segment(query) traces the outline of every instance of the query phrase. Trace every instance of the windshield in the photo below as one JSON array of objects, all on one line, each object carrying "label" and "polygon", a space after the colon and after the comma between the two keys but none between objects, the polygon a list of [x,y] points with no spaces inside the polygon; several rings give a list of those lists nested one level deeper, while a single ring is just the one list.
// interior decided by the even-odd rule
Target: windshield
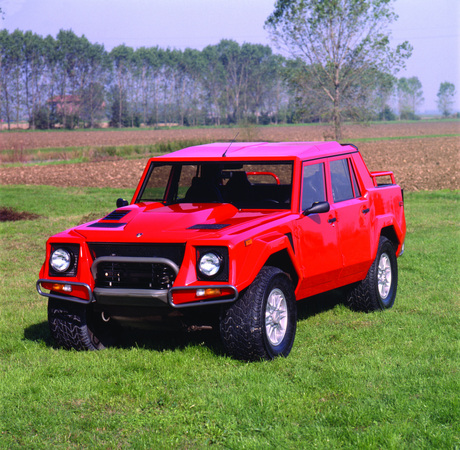
[{"label": "windshield", "polygon": [[165,204],[188,203],[230,203],[241,209],[290,209],[291,205],[292,175],[292,162],[251,162],[237,163],[233,162],[223,163],[165,163],[153,163],[135,202],[161,202]]}]

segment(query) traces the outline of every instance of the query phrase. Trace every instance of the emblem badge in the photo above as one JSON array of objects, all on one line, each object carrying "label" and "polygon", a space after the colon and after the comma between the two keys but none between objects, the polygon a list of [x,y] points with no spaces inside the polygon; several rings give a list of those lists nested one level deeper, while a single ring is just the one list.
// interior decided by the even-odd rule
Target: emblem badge
[{"label": "emblem badge", "polygon": [[139,233],[135,236],[138,238],[140,238],[143,234],[144,233]]}]

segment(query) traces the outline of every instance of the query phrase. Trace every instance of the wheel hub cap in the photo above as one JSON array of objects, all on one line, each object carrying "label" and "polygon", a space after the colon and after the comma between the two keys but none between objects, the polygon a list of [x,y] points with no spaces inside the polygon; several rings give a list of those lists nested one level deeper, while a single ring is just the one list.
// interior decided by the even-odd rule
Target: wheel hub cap
[{"label": "wheel hub cap", "polygon": [[275,346],[279,345],[283,340],[286,333],[287,325],[287,303],[284,294],[281,290],[276,288],[271,291],[268,297],[267,302],[265,316],[265,328],[267,337],[271,344]]},{"label": "wheel hub cap", "polygon": [[392,279],[391,264],[390,260],[387,254],[383,253],[380,258],[378,268],[378,286],[379,294],[382,299],[386,299],[389,294],[391,286]]}]

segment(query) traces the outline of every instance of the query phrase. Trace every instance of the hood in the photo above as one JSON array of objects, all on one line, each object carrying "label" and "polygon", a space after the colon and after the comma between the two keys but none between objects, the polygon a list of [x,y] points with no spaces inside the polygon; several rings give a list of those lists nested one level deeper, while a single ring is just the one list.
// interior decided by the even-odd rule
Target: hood
[{"label": "hood", "polygon": [[98,221],[90,222],[77,227],[73,230],[91,242],[184,242],[192,238],[208,238],[217,233],[220,237],[229,233],[242,232],[246,229],[252,229],[257,226],[289,214],[287,211],[241,211],[231,204],[178,204],[166,206],[159,203],[147,204],[132,205],[118,209]]}]

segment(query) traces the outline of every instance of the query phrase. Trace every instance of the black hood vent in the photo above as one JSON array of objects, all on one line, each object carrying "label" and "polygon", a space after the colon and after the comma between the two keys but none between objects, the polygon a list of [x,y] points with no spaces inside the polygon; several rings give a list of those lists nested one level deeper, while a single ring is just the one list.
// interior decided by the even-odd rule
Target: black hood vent
[{"label": "black hood vent", "polygon": [[108,221],[117,221],[121,219],[128,214],[132,210],[115,210],[101,220]]},{"label": "black hood vent", "polygon": [[122,227],[126,225],[126,223],[120,223],[122,222],[117,223],[111,222],[103,223],[105,222],[96,222],[89,225],[88,226],[88,227],[99,228],[109,228],[113,229],[114,228],[118,228]]},{"label": "black hood vent", "polygon": [[188,229],[195,230],[219,230],[229,226],[229,224],[197,224],[188,228]]}]

